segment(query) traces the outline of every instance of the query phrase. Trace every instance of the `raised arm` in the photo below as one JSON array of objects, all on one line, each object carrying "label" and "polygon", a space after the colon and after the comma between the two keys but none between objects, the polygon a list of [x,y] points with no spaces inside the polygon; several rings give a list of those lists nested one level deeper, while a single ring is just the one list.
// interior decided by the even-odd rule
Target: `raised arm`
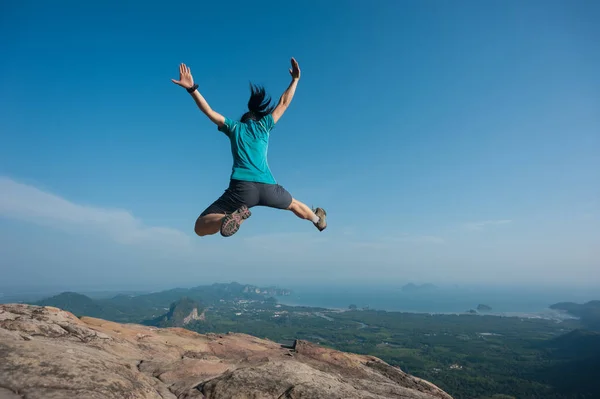
[{"label": "raised arm", "polygon": [[180,76],[179,80],[172,79],[172,82],[186,89],[191,94],[199,109],[215,124],[220,127],[224,124],[225,120],[224,116],[213,110],[212,109],[204,98],[197,89],[199,86],[194,84],[193,78],[189,67],[182,63],[180,66]]},{"label": "raised arm", "polygon": [[292,67],[289,71],[292,77],[292,81],[280,98],[279,102],[275,109],[273,110],[272,115],[274,123],[276,123],[287,109],[291,102],[295,93],[296,88],[300,77],[300,71],[299,66],[296,60],[293,57],[291,60]]}]

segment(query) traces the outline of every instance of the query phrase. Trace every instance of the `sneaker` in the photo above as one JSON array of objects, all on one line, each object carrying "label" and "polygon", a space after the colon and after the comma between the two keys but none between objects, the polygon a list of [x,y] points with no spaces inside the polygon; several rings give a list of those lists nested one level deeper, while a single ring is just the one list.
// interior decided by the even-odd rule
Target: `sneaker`
[{"label": "sneaker", "polygon": [[227,215],[222,219],[220,231],[221,235],[225,237],[229,237],[236,233],[239,229],[243,221],[251,216],[251,212],[245,204],[231,214]]},{"label": "sneaker", "polygon": [[326,211],[321,208],[317,208],[312,211],[319,217],[319,221],[316,223],[312,223],[320,230],[318,231],[322,231],[327,227],[326,216]]}]

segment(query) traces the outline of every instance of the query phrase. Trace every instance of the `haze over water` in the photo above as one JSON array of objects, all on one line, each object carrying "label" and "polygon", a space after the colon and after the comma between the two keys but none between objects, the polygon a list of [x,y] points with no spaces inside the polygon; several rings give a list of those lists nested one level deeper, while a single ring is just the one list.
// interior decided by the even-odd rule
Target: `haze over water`
[{"label": "haze over water", "polygon": [[592,288],[555,288],[528,286],[447,286],[411,292],[402,292],[402,285],[395,286],[357,285],[304,285],[287,288],[293,289],[292,295],[276,298],[283,304],[345,309],[352,303],[359,308],[366,307],[373,309],[391,311],[443,313],[459,313],[474,309],[481,303],[492,307],[492,314],[504,313],[508,314],[519,313],[548,313],[550,305],[560,302],[574,302],[583,303],[597,298],[600,290]]}]

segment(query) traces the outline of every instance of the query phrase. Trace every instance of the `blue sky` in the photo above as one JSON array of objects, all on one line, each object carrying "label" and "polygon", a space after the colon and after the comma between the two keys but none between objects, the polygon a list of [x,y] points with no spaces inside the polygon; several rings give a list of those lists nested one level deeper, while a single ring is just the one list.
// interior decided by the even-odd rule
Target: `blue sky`
[{"label": "blue sky", "polygon": [[[600,26],[600,4],[592,1],[515,1],[493,2],[341,1],[289,3],[200,2],[59,2],[9,1],[0,5],[0,88],[0,254],[4,285],[23,285],[34,281],[50,284],[177,284],[235,280],[252,283],[273,283],[327,281],[600,284]],[[286,211],[255,209],[252,217],[233,238],[193,236],[195,217],[225,190],[232,167],[229,144],[182,89],[172,83],[181,62],[187,63],[211,107],[231,118],[240,118],[248,99],[248,82],[263,84],[276,100],[289,82],[289,58],[296,57],[303,73],[293,104],[272,133],[268,160],[276,179],[300,200],[327,209],[329,226],[323,234]]]}]

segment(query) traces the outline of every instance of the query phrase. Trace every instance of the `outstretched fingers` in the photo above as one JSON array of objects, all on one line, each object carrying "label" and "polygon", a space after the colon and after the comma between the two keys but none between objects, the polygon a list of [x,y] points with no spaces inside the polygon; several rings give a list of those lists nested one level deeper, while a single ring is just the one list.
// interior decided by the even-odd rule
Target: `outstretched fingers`
[{"label": "outstretched fingers", "polygon": [[175,79],[171,79],[173,83],[178,85],[183,86],[187,85],[189,82],[193,82],[192,80],[190,68],[185,64],[181,63],[179,67],[179,80]]},{"label": "outstretched fingers", "polygon": [[186,64],[182,63],[180,66],[180,74],[183,75],[190,74],[190,69]]}]

